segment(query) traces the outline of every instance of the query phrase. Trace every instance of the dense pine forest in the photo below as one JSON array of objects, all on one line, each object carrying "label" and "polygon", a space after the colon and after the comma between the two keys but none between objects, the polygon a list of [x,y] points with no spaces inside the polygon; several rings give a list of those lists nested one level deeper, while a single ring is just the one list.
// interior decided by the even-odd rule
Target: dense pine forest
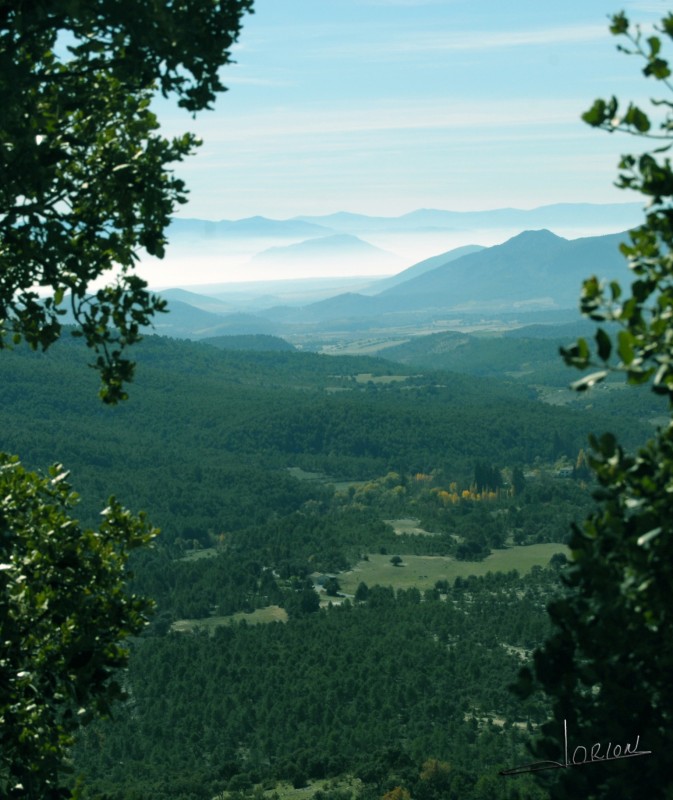
[{"label": "dense pine forest", "polygon": [[[3,451],[21,453],[26,466],[44,470],[58,455],[82,499],[79,516],[90,525],[111,493],[132,509],[145,509],[162,532],[155,547],[132,560],[131,588],[155,599],[156,610],[146,634],[135,641],[125,687],[129,697],[112,718],[86,727],[73,752],[73,774],[81,775],[84,798],[237,798],[303,790],[321,800],[360,798],[544,798],[527,776],[504,779],[497,772],[528,760],[527,745],[549,712],[540,697],[521,702],[508,688],[548,632],[546,604],[559,591],[569,527],[592,506],[592,486],[584,455],[588,431],[616,430],[628,441],[642,439],[651,431],[656,406],[635,415],[629,398],[609,391],[582,406],[545,403],[544,387],[518,379],[488,378],[375,358],[327,356],[287,349],[262,350],[148,337],[137,347],[138,373],[128,402],[112,409],[99,405],[83,347],[64,340],[46,357],[18,348],[0,359],[0,420]],[[508,554],[510,569],[497,571],[497,554]]]},{"label": "dense pine forest", "polygon": [[462,797],[511,796],[513,785],[527,797],[536,797],[528,781],[498,778],[496,771],[526,760],[525,746],[535,724],[545,720],[544,705],[520,701],[508,690],[524,657],[548,632],[543,600],[558,581],[552,567],[533,571],[524,578],[515,572],[456,582],[447,592],[370,588],[360,600],[299,612],[286,623],[218,627],[211,636],[206,632],[145,638],[135,644],[129,677],[131,698],[113,722],[88,729],[78,747],[78,760],[85,765],[96,789],[117,798],[212,797],[223,789],[239,792],[283,779],[300,788],[310,781],[350,774],[359,780],[363,797],[377,797],[399,785],[419,794],[421,766],[431,757],[449,765],[436,796]]}]

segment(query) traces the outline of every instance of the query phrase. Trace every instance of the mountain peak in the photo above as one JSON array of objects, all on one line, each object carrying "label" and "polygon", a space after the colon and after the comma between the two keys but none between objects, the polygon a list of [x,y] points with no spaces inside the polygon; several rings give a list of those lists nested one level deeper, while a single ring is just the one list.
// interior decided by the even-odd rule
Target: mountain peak
[{"label": "mountain peak", "polygon": [[567,240],[557,235],[545,228],[541,229],[525,230],[509,239],[506,243],[517,242],[529,242],[538,244],[543,243],[546,241],[553,242],[566,242]]},{"label": "mountain peak", "polygon": [[556,252],[560,249],[569,244],[568,240],[555,234],[548,229],[544,228],[545,229],[525,230],[493,248],[497,252],[518,253],[522,255],[532,251],[539,253],[541,255],[549,255]]}]

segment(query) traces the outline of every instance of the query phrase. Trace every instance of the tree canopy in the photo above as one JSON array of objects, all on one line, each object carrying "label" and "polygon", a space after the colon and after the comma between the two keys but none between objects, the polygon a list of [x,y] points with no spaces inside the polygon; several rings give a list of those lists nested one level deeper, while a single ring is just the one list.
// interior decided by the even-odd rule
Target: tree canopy
[{"label": "tree canopy", "polygon": [[[185,202],[185,184],[171,173],[168,166],[185,158],[199,143],[191,133],[170,140],[162,136],[150,103],[156,93],[175,96],[179,105],[192,112],[208,107],[223,89],[218,70],[230,61],[230,49],[240,33],[242,14],[252,10],[252,0],[145,2],[35,0],[26,4],[5,0],[0,9],[0,347],[25,339],[32,347],[45,349],[60,336],[66,299],[78,324],[77,331],[96,352],[95,367],[101,372],[103,400],[115,402],[124,397],[123,383],[133,377],[133,364],[123,356],[124,348],[139,338],[140,328],[165,306],[133,271],[141,249],[154,256],[164,256],[164,231],[177,204]],[[90,288],[102,276],[110,281],[104,288]]]},{"label": "tree canopy", "polygon": [[[666,754],[672,743],[673,691],[670,678],[673,665],[671,586],[673,578],[673,428],[670,422],[634,454],[627,453],[612,434],[594,440],[590,463],[599,481],[598,506],[582,527],[575,527],[570,541],[571,559],[564,576],[569,593],[549,606],[556,631],[536,656],[536,676],[554,702],[554,721],[543,727],[544,737],[536,748],[540,758],[562,760],[564,720],[581,746],[602,743],[603,757],[609,742],[620,747],[639,738],[639,750],[652,752],[651,756],[567,770],[552,787],[552,796],[601,798],[670,797],[673,787]],[[629,385],[649,384],[655,392],[667,395],[673,409],[673,282],[673,169],[668,154],[673,144],[673,99],[670,94],[652,101],[652,109],[646,112],[632,102],[625,107],[615,98],[597,101],[583,117],[588,124],[612,132],[622,131],[655,144],[654,150],[621,158],[618,186],[640,192],[649,200],[644,223],[630,234],[631,243],[622,247],[634,277],[630,290],[614,282],[603,284],[593,277],[585,281],[580,304],[585,315],[600,323],[593,345],[583,339],[563,352],[567,362],[579,367],[596,366],[601,369],[575,384],[577,389],[587,389],[614,371],[624,372]],[[669,93],[673,88],[669,63],[663,56],[663,48],[673,37],[673,13],[665,16],[653,35],[647,37],[621,13],[613,17],[611,31],[624,42],[619,48],[644,60],[643,74]],[[521,683],[530,686],[530,675],[524,672]]]},{"label": "tree canopy", "polygon": [[[207,108],[224,88],[218,70],[230,61],[230,48],[239,35],[243,13],[252,11],[252,0],[118,2],[114,0],[0,0],[0,350],[25,341],[34,349],[47,349],[60,337],[68,304],[76,322],[73,332],[95,351],[94,366],[102,377],[101,399],[113,404],[127,397],[123,385],[133,377],[133,364],[123,353],[164,304],[133,271],[142,250],[159,258],[165,253],[164,231],[177,204],[185,201],[186,187],[168,168],[191,153],[198,143],[192,134],[166,139],[150,106],[154,95],[173,96],[189,113]],[[149,542],[155,533],[143,516],[134,517],[111,498],[97,531],[83,528],[71,514],[76,498],[59,466],[46,477],[24,470],[17,458],[0,455],[0,797],[51,798],[70,796],[62,777],[73,731],[94,714],[107,712],[110,702],[123,694],[113,672],[128,661],[122,640],[143,630],[151,603],[127,593],[125,565],[131,549]]]},{"label": "tree canopy", "polygon": [[55,465],[46,478],[26,471],[15,458],[0,455],[0,631],[3,639],[0,657],[0,796],[36,798],[68,796],[68,791],[60,786],[64,757],[75,729],[95,713],[107,713],[110,703],[123,695],[113,673],[127,662],[128,653],[120,641],[143,630],[152,602],[125,592],[125,565],[131,550],[148,543],[155,534],[142,515],[136,520],[113,499],[103,513],[99,531],[83,530],[70,514],[77,500],[61,467]]}]

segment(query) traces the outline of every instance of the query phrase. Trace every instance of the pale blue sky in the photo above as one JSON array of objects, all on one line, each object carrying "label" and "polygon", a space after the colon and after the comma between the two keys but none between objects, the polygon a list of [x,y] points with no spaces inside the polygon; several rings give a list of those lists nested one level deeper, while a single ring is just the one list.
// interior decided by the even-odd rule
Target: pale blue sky
[{"label": "pale blue sky", "polygon": [[649,24],[668,10],[666,2],[601,0],[285,0],[256,0],[256,13],[246,19],[235,57],[238,63],[223,72],[229,91],[218,99],[216,110],[192,118],[161,106],[166,133],[193,130],[205,139],[202,149],[179,170],[191,189],[191,199],[179,215],[212,219],[236,219],[258,214],[281,219],[301,214],[323,214],[344,210],[392,217],[421,207],[461,210],[511,206],[525,208],[559,202],[624,202],[637,199],[613,188],[618,153],[632,151],[636,142],[589,129],[578,117],[599,96],[634,97],[648,89],[636,60],[615,52],[617,40],[608,33],[608,16],[623,8],[634,19]]}]

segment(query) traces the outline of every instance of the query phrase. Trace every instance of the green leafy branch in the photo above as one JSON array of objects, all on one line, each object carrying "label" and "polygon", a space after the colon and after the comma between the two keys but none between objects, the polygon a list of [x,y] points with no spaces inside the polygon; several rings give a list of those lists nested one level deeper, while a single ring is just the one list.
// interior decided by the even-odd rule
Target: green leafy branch
[{"label": "green leafy branch", "polygon": [[[636,191],[649,198],[645,223],[629,233],[630,243],[620,245],[634,278],[628,294],[618,282],[603,283],[593,276],[583,283],[580,305],[583,314],[593,320],[619,329],[613,338],[605,327],[597,329],[593,348],[586,339],[579,339],[573,346],[560,350],[567,364],[581,369],[598,368],[572,385],[578,390],[585,390],[601,382],[612,372],[625,372],[628,383],[635,385],[651,383],[655,392],[667,395],[673,405],[673,331],[671,325],[673,310],[673,167],[665,154],[673,144],[673,100],[652,100],[653,105],[666,111],[658,126],[660,132],[655,134],[650,116],[632,102],[622,115],[615,97],[607,101],[598,99],[582,117],[588,124],[612,132],[624,132],[648,139],[654,138],[667,141],[667,145],[639,156],[625,155],[620,159],[618,187]],[[639,27],[633,28],[624,13],[612,17],[611,33],[626,38],[628,46],[620,45],[619,50],[645,60],[643,74],[672,90],[670,63],[662,56],[662,35],[673,39],[673,14],[669,14],[656,29],[659,35],[645,37]]]}]

